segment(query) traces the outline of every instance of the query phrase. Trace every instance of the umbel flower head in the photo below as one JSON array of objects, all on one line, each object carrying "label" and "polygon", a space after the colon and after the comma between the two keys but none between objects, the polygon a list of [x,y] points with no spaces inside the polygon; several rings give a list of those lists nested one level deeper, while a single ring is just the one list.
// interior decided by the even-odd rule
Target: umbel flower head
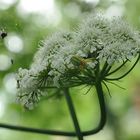
[{"label": "umbel flower head", "polygon": [[[90,14],[87,18],[83,20],[76,31],[61,31],[53,34],[41,43],[40,47],[35,56],[32,64],[30,69],[24,69],[20,68],[17,74],[18,91],[17,98],[25,107],[30,108],[39,101],[41,96],[48,96],[50,93],[54,95],[59,95],[59,91],[65,88],[70,88],[76,86],[85,85],[96,85],[99,81],[105,84],[106,81],[113,80],[117,80],[122,78],[128,74],[134,67],[139,60],[139,56],[133,66],[125,73],[121,76],[116,78],[109,78],[107,77],[116,72],[120,69],[129,61],[139,55],[140,50],[140,39],[139,32],[135,31],[130,25],[120,18],[112,18],[111,20],[106,18],[100,14]],[[116,67],[116,64],[120,66]]]}]

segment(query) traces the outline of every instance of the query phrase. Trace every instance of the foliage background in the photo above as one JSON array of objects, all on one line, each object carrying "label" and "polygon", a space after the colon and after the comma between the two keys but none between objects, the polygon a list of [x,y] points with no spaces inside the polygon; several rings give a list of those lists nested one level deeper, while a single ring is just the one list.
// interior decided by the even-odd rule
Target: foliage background
[{"label": "foliage background", "polygon": [[[12,124],[48,129],[69,130],[73,130],[73,125],[71,121],[66,103],[64,98],[48,100],[44,99],[34,110],[30,111],[25,110],[15,102],[16,92],[16,83],[14,76],[19,67],[29,68],[34,54],[37,50],[41,39],[42,40],[52,33],[61,29],[69,29],[74,30],[77,28],[78,22],[86,12],[102,10],[108,17],[115,16],[121,16],[128,20],[128,22],[139,30],[140,24],[140,0],[35,0],[37,1],[29,0],[0,0],[0,28],[5,30],[9,35],[4,40],[0,39],[0,122]],[[109,97],[108,93],[105,93],[105,98],[107,103],[108,113],[108,121],[103,131],[93,136],[86,137],[85,140],[96,140],[94,139],[103,140],[140,140],[140,72],[139,74],[140,64],[138,63],[136,67],[128,77],[116,83],[127,89],[123,90],[111,84],[109,86],[111,90],[112,98]],[[94,88],[87,94],[85,94],[88,88],[79,87],[70,90],[75,104],[82,130],[90,129],[97,125],[100,115],[99,116],[98,102]],[[77,138],[71,138],[56,136],[50,136],[12,131],[0,128],[0,140],[26,140],[73,140]],[[13,61],[13,64],[10,62]],[[130,66],[126,66],[126,68]]]}]

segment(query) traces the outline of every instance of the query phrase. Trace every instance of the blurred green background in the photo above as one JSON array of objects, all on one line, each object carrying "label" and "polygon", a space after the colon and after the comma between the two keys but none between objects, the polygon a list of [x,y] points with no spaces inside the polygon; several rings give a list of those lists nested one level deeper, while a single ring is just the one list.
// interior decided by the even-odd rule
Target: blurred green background
[{"label": "blurred green background", "polygon": [[[74,130],[67,106],[64,98],[59,99],[43,100],[31,111],[24,110],[20,105],[16,103],[16,87],[15,74],[20,67],[27,68],[29,67],[32,61],[34,53],[38,50],[38,46],[41,40],[52,34],[52,33],[61,29],[67,29],[76,30],[79,20],[83,17],[85,13],[92,11],[94,12],[99,11],[103,11],[107,17],[118,16],[122,16],[133,26],[139,30],[140,26],[140,0],[0,0],[0,29],[5,31],[9,34],[4,40],[0,39],[0,122],[18,125],[28,126],[38,128],[64,130]],[[86,137],[85,140],[140,140],[140,66],[139,62],[134,70],[125,78],[119,82],[117,82],[118,85],[125,88],[125,90],[119,88],[111,84],[109,86],[112,96],[111,99],[105,89],[105,99],[107,104],[108,116],[107,124],[102,131],[95,135]],[[85,95],[87,88],[79,87],[71,90],[72,95],[82,130],[89,130],[97,125],[100,117],[99,112],[98,102],[94,88],[89,93]],[[71,138],[56,136],[49,136],[8,130],[0,128],[0,140],[41,140],[76,140],[76,138]],[[129,67],[128,64],[125,68]],[[13,64],[10,62],[13,61]]]}]

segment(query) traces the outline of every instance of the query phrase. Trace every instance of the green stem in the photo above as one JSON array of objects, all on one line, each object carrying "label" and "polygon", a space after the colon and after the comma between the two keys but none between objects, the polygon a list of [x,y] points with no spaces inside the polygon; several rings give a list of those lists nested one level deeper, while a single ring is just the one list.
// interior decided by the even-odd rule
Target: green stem
[{"label": "green stem", "polygon": [[[65,136],[74,137],[78,135],[81,135],[77,138],[79,138],[79,140],[83,140],[82,136],[84,136],[93,135],[97,133],[101,130],[102,130],[106,122],[106,113],[104,97],[102,87],[101,82],[99,82],[95,85],[98,97],[100,106],[100,112],[101,116],[99,124],[96,128],[91,130],[81,132],[83,133],[81,134],[79,125],[77,119],[75,112],[73,112],[74,110],[71,98],[68,97],[70,97],[67,89],[65,94],[68,99],[67,99],[69,107],[70,107],[72,112],[74,113],[70,115],[72,115],[74,120],[77,123],[74,123],[75,127],[77,132],[76,133],[74,132],[69,132],[54,130],[50,130],[42,129],[27,127],[12,125],[0,123],[0,128],[5,128],[11,130],[27,132],[34,133],[42,134],[53,135]],[[72,108],[71,106],[72,103]]]},{"label": "green stem", "polygon": [[123,64],[122,64],[114,70],[106,75],[107,76],[108,76],[116,72],[125,65],[128,61],[127,59],[124,63],[123,61]]},{"label": "green stem", "polygon": [[66,88],[64,94],[66,98],[66,99],[69,109],[73,122],[73,125],[74,123],[76,133],[78,140],[83,140],[83,136],[81,132],[78,120],[76,114],[72,100],[70,96],[68,88],[67,90]]},{"label": "green stem", "polygon": [[105,80],[117,80],[121,79],[127,75],[131,72],[138,62],[140,58],[140,53],[135,63],[134,64],[126,73],[119,77],[115,78],[105,78]]},{"label": "green stem", "polygon": [[109,66],[107,63],[107,61],[103,68],[100,74],[101,76],[100,75],[100,80],[104,79],[104,78],[106,75],[110,70],[112,66]]},{"label": "green stem", "polygon": [[[76,116],[75,110],[73,105],[72,100],[70,96],[67,88],[65,88],[65,96],[68,104],[72,119],[73,119],[74,124],[76,132],[69,132],[65,131],[51,130],[42,129],[27,127],[19,126],[6,124],[0,123],[0,128],[4,128],[17,131],[22,131],[26,132],[42,134],[55,135],[66,136],[73,137],[77,136],[79,140],[83,140],[83,136],[85,136],[92,135],[97,133],[101,130],[102,130],[106,122],[106,112],[104,98],[101,82],[102,81],[97,81],[95,85],[99,101],[100,106],[100,110],[101,118],[98,126],[94,129],[86,131],[83,131],[81,132],[77,117]],[[98,75],[99,70],[99,66],[98,64],[96,74]]]},{"label": "green stem", "polygon": [[100,81],[96,83],[95,88],[96,86],[97,95],[99,100],[100,110],[100,117],[101,115],[100,121],[97,127],[93,129],[88,131],[84,131],[83,134],[85,136],[92,135],[97,133],[101,130],[102,130],[106,122],[106,110],[104,98],[102,86]]},{"label": "green stem", "polygon": [[106,70],[106,69],[108,66],[108,65],[107,61],[106,61],[102,69],[101,74],[102,76]]}]

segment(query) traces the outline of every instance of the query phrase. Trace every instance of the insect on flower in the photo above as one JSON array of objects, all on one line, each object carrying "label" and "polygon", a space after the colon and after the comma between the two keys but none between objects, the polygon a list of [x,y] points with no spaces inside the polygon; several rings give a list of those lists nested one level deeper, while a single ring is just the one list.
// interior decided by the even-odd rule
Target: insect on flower
[{"label": "insect on flower", "polygon": [[4,31],[4,29],[0,31],[0,35],[3,40],[7,35],[7,32]]},{"label": "insect on flower", "polygon": [[82,70],[86,67],[88,62],[92,62],[96,59],[92,58],[89,58],[85,59],[81,57],[75,56],[73,56],[71,60],[74,65],[79,67],[80,70]]},{"label": "insect on flower", "polygon": [[12,58],[11,60],[11,64],[14,64],[14,60]]}]

